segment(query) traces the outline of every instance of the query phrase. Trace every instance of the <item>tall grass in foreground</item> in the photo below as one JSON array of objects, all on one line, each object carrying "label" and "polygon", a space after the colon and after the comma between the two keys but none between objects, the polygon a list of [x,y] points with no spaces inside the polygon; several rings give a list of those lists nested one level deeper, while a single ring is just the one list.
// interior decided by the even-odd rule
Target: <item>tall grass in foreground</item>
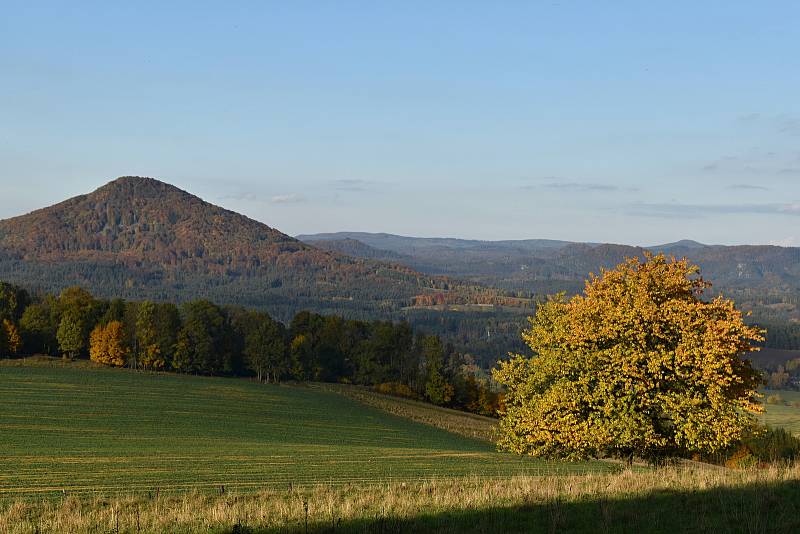
[{"label": "tall grass in foreground", "polygon": [[792,532],[800,530],[800,467],[742,471],[718,469],[672,467],[657,470],[559,477],[516,477],[503,480],[457,479],[375,486],[308,487],[246,494],[224,493],[191,493],[178,496],[126,496],[111,498],[66,496],[59,501],[3,501],[0,505],[0,531],[11,534],[57,532],[84,533],[112,532],[117,533],[164,532],[176,533],[227,532],[565,532]]}]

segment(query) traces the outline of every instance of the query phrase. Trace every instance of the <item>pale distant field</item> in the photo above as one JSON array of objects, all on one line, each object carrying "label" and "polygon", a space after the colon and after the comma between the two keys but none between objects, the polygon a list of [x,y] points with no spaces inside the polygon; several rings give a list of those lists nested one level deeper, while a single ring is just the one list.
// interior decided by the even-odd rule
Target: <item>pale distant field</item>
[{"label": "pale distant field", "polygon": [[[796,434],[800,435],[800,392],[788,390],[764,390],[765,413],[761,417],[762,421],[772,427],[782,427]],[[780,395],[786,404],[766,404],[766,398],[771,395]],[[798,403],[796,407],[793,403]]]}]

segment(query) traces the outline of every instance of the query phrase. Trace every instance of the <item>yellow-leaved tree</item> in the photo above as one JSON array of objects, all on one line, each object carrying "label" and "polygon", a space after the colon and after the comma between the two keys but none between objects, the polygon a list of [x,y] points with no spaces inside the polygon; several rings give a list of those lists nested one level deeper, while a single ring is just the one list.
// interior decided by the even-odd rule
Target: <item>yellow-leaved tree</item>
[{"label": "yellow-leaved tree", "polygon": [[668,457],[718,451],[739,439],[756,422],[753,414],[761,411],[757,390],[762,378],[743,356],[755,349],[751,344],[763,339],[761,330],[747,325],[732,301],[719,297],[706,301],[700,297],[710,285],[699,276],[699,269],[687,261],[647,254],[644,260],[635,258],[587,280],[584,293],[567,300],[561,294],[540,305],[523,336],[534,357],[514,356],[493,371],[495,379],[506,386],[505,405],[501,413],[499,446],[503,449],[535,456],[575,459],[594,457],[643,458],[654,461]]},{"label": "yellow-leaved tree", "polygon": [[0,358],[6,352],[13,355],[17,353],[21,347],[22,343],[22,340],[17,327],[13,322],[7,319],[3,319],[0,325]]},{"label": "yellow-leaved tree", "polygon": [[127,350],[124,345],[124,341],[123,324],[119,321],[111,321],[105,326],[98,324],[92,331],[90,337],[90,359],[99,363],[112,366],[124,366]]}]

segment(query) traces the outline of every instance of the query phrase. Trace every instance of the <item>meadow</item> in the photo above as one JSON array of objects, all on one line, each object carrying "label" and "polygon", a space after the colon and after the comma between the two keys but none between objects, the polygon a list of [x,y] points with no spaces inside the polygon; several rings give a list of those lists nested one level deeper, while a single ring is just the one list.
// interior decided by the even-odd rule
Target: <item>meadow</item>
[{"label": "meadow", "polygon": [[111,498],[89,495],[70,495],[60,500],[0,502],[0,531],[10,534],[37,534],[47,532],[67,532],[75,534],[118,533],[226,534],[287,533],[459,533],[468,532],[491,533],[544,532],[633,533],[691,532],[792,533],[800,530],[800,468],[777,468],[742,471],[694,467],[577,475],[497,478],[450,478],[408,483],[392,482],[375,487],[363,484],[320,485],[301,488],[240,493],[234,490],[223,495],[197,491],[168,495],[125,494]]},{"label": "meadow", "polygon": [[[761,421],[772,427],[782,427],[790,431],[796,435],[800,436],[800,391],[786,390],[764,390],[764,400],[763,398],[765,411],[760,417]],[[777,394],[784,402],[777,404],[766,403],[766,398]]]},{"label": "meadow", "polygon": [[[407,532],[793,532],[800,529],[800,467],[784,467],[739,471],[689,462],[674,467],[627,470],[608,462],[556,463],[498,453],[490,442],[493,420],[342,385],[264,385],[247,380],[136,372],[44,358],[0,361],[0,533],[37,534],[46,532],[97,533],[195,533],[368,532],[385,534]],[[766,418],[780,418],[784,406],[770,406]]]},{"label": "meadow", "polygon": [[463,436],[382,411],[335,392],[317,387],[269,385],[238,379],[147,373],[95,367],[88,362],[63,364],[57,360],[7,361],[0,363],[0,499],[36,499],[91,494],[107,496],[136,493],[148,495],[198,490],[211,492],[252,491],[318,485],[363,485],[473,477],[503,479],[520,475],[572,474],[611,471],[618,467],[604,462],[566,463],[548,462],[496,452],[492,443]]}]

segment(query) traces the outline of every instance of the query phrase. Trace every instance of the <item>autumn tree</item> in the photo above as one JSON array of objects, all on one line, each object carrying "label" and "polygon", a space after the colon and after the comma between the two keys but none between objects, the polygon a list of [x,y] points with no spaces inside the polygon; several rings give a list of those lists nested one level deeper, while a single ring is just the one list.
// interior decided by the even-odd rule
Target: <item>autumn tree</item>
[{"label": "autumn tree", "polygon": [[0,356],[7,355],[5,354],[13,355],[17,353],[22,345],[22,341],[17,327],[10,319],[3,319],[0,325]]},{"label": "autumn tree", "polygon": [[699,269],[686,261],[647,255],[644,260],[630,259],[613,270],[590,276],[583,293],[568,300],[559,295],[540,305],[522,337],[535,355],[531,358],[516,355],[493,371],[497,381],[508,387],[501,416],[500,448],[527,455],[564,458],[609,457],[656,459],[685,454],[720,451],[738,439],[755,423],[753,414],[762,408],[756,399],[760,376],[742,356],[755,349],[751,343],[763,340],[761,330],[746,325],[732,301],[719,297],[709,301],[700,298],[709,284],[699,277]]},{"label": "autumn tree", "polygon": [[112,366],[124,366],[127,350],[124,345],[123,324],[119,321],[112,321],[105,325],[98,324],[93,330],[90,335],[90,359],[99,363]]}]

